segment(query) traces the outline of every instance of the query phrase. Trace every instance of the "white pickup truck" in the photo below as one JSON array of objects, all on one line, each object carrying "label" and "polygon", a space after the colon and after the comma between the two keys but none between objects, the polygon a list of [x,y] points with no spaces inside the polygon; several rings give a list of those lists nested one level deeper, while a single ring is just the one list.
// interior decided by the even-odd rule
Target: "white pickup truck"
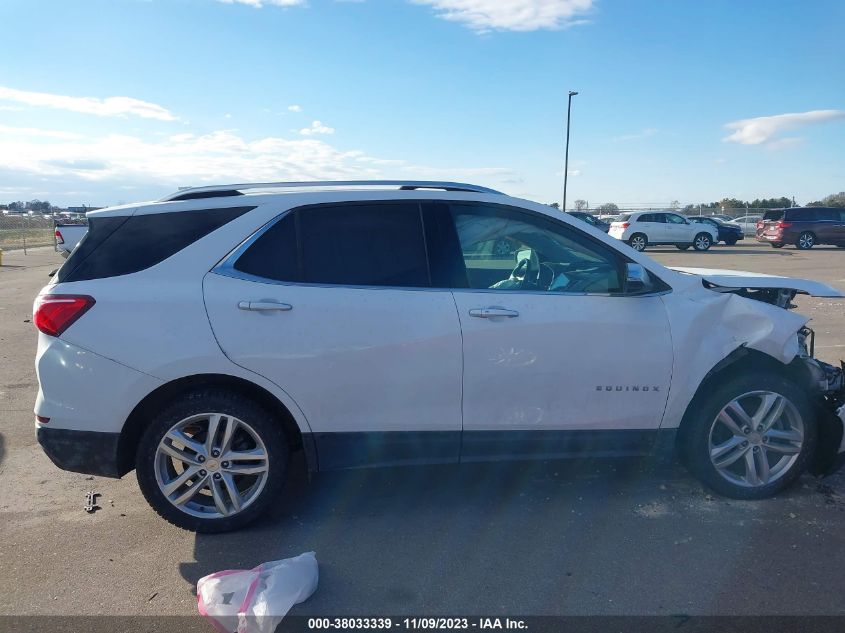
[{"label": "white pickup truck", "polygon": [[60,253],[63,257],[67,258],[71,252],[87,232],[88,228],[87,224],[56,224],[55,229],[55,250]]}]

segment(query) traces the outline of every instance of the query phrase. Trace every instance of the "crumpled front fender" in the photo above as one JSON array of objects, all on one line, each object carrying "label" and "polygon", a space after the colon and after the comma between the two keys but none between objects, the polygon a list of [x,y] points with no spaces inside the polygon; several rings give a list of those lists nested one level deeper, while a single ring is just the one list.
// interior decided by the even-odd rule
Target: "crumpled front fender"
[{"label": "crumpled front fender", "polygon": [[788,366],[802,351],[797,332],[808,322],[808,318],[768,304],[729,293],[714,292],[698,286],[663,296],[669,319],[674,356],[671,385],[661,428],[678,428],[687,407],[708,373],[736,350],[742,348],[756,350]]}]

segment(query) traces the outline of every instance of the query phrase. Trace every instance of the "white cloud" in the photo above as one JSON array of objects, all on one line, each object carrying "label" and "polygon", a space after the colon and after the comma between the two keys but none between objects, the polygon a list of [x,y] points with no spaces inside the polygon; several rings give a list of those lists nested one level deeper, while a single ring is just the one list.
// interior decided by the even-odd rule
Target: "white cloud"
[{"label": "white cloud", "polygon": [[733,133],[723,138],[723,141],[740,143],[746,145],[758,145],[768,141],[781,132],[811,124],[821,123],[845,118],[845,110],[815,110],[801,113],[790,113],[745,119],[732,122],[725,125],[726,129],[733,130]]},{"label": "white cloud", "polygon": [[304,136],[319,135],[329,135],[334,133],[335,129],[326,125],[319,120],[315,120],[310,127],[301,129],[299,133]]},{"label": "white cloud", "polygon": [[22,127],[16,127],[0,125],[0,134],[12,135],[30,137],[41,137],[70,140],[82,138],[82,135],[70,132],[53,130],[46,130],[38,128]]},{"label": "white cloud", "polygon": [[659,131],[655,128],[647,128],[637,133],[619,136],[612,139],[615,142],[624,142],[644,139],[655,135]]},{"label": "white cloud", "polygon": [[301,6],[306,4],[306,0],[217,0],[220,2],[227,4],[242,4],[254,7],[255,8],[262,8],[265,4],[268,5],[284,7]]},{"label": "white cloud", "polygon": [[34,139],[26,136],[0,135],[0,173],[22,185],[37,182],[40,188],[47,183],[63,183],[63,187],[94,187],[101,192],[117,190],[129,186],[164,193],[166,189],[184,185],[199,185],[225,182],[399,178],[477,181],[492,187],[520,181],[519,174],[508,168],[496,167],[431,168],[407,161],[374,157],[357,150],[344,151],[318,139],[269,137],[249,140],[231,131],[217,131],[203,135],[185,133],[148,139],[118,134],[99,137],[82,136],[72,139],[46,137]]},{"label": "white cloud", "polygon": [[288,111],[295,112],[297,113],[302,112],[302,107],[299,105],[294,104],[287,107]]},{"label": "white cloud", "polygon": [[496,31],[531,31],[541,29],[557,29],[588,22],[581,17],[593,8],[594,0],[411,0],[417,4],[427,5],[434,8],[438,16],[444,19],[461,23],[478,32]]},{"label": "white cloud", "polygon": [[151,103],[128,97],[110,97],[103,99],[91,97],[77,97],[37,92],[26,91],[0,86],[0,101],[10,101],[33,106],[46,107],[101,116],[124,116],[131,115],[143,118],[154,119],[165,121],[174,121],[178,119],[164,107]]}]

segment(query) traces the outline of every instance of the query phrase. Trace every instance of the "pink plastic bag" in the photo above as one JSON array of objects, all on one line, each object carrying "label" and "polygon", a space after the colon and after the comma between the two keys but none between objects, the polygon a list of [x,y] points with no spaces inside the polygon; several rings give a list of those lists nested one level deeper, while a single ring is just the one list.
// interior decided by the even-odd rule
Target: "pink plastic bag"
[{"label": "pink plastic bag", "polygon": [[276,627],[292,606],[308,599],[317,588],[319,574],[315,553],[307,552],[296,557],[262,564],[251,570],[228,570],[214,573],[200,579],[197,584],[198,607],[200,614],[210,619],[220,633],[273,633]]}]

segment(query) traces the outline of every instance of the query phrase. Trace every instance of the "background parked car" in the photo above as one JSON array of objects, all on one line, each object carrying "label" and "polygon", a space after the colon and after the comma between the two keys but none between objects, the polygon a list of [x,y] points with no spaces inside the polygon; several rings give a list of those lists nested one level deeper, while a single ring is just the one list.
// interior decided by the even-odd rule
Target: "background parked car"
[{"label": "background parked car", "polygon": [[568,214],[585,222],[606,233],[609,232],[610,224],[589,213],[580,211],[573,211]]},{"label": "background parked car", "polygon": [[714,217],[706,216],[692,216],[687,218],[694,223],[698,223],[716,228],[718,241],[723,242],[727,245],[731,246],[744,239],[744,234],[742,228],[738,225],[720,220]]},{"label": "background parked car", "polygon": [[64,224],[56,223],[55,228],[55,250],[64,257],[67,258],[82,238],[84,237],[88,230],[87,224]]},{"label": "background parked car", "polygon": [[761,242],[769,242],[773,248],[780,248],[787,244],[793,244],[798,248],[804,250],[809,249],[818,244],[831,244],[845,248],[845,209],[826,207],[796,207],[784,209],[776,209],[766,212],[756,226],[756,239]]},{"label": "background parked car", "polygon": [[620,215],[618,220],[611,224],[609,235],[626,242],[637,251],[644,251],[648,245],[674,245],[683,251],[691,246],[700,251],[706,251],[719,240],[717,230],[711,226],[692,222],[679,214],[668,212],[634,212]]},{"label": "background parked car", "polygon": [[735,218],[730,222],[739,225],[742,229],[745,236],[756,236],[756,228],[757,222],[761,220],[763,216],[758,214],[752,214]]}]

